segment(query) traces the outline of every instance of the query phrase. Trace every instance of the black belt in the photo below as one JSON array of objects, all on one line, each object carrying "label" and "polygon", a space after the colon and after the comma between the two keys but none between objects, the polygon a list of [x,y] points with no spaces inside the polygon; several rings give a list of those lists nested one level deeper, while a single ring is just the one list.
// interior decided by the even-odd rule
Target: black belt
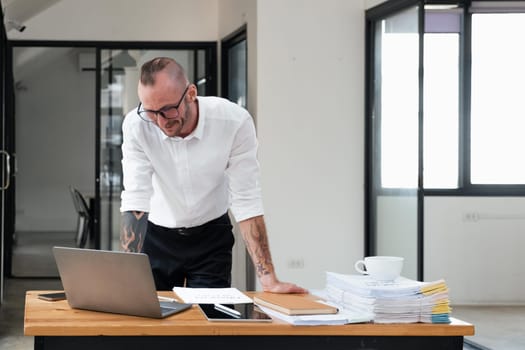
[{"label": "black belt", "polygon": [[217,218],[198,226],[192,227],[180,227],[169,229],[174,231],[178,234],[184,236],[189,236],[196,235],[201,233],[210,226],[221,224],[230,224],[229,216],[226,212],[225,214]]}]

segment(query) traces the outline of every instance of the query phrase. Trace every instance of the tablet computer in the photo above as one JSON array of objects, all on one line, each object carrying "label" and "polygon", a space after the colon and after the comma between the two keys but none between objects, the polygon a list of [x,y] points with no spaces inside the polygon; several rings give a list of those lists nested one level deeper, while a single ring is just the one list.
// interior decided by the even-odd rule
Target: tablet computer
[{"label": "tablet computer", "polygon": [[240,304],[199,304],[199,306],[208,321],[223,321],[246,322],[272,322],[272,318],[265,313],[256,305],[252,303],[242,303]]}]

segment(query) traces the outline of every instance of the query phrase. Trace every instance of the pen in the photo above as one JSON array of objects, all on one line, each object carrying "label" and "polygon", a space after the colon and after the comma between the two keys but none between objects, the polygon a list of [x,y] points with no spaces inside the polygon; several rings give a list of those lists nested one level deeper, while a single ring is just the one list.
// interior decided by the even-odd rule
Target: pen
[{"label": "pen", "polygon": [[214,304],[214,308],[227,314],[236,318],[240,318],[241,317],[241,313],[240,312],[229,307],[225,306],[221,304]]},{"label": "pen", "polygon": [[158,299],[161,301],[174,302],[180,302],[176,299],[167,297],[159,296],[158,295]]}]

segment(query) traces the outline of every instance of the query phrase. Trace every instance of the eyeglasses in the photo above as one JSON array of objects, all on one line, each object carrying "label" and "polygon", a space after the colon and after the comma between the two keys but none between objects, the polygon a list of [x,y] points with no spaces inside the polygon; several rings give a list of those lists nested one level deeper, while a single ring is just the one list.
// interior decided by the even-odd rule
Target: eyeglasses
[{"label": "eyeglasses", "polygon": [[185,89],[180,99],[177,103],[173,105],[169,105],[164,107],[159,110],[148,110],[142,108],[142,103],[139,103],[137,110],[137,113],[141,119],[147,122],[156,122],[158,119],[158,115],[162,116],[165,119],[172,119],[176,118],[179,114],[178,109],[182,102],[188,90],[190,85],[188,84]]}]

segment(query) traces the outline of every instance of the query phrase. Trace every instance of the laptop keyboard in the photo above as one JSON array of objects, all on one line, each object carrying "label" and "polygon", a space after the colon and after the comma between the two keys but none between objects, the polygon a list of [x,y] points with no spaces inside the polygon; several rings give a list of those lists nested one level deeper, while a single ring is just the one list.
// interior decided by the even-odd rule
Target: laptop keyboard
[{"label": "laptop keyboard", "polygon": [[180,307],[184,305],[176,302],[162,302],[161,300],[160,304],[161,310],[164,314],[164,312],[168,312],[172,310],[176,310],[180,308]]}]

